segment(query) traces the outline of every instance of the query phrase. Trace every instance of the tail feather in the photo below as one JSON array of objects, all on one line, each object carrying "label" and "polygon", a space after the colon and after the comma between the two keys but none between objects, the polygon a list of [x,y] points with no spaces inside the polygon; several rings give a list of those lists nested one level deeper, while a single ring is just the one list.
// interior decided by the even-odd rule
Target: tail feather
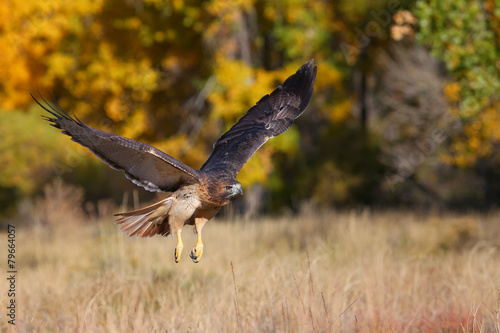
[{"label": "tail feather", "polygon": [[145,237],[140,235],[153,235],[157,234],[160,229],[160,226],[152,222],[150,222],[150,223],[146,225],[138,235],[140,237]]},{"label": "tail feather", "polygon": [[168,223],[168,215],[172,202],[172,197],[168,197],[154,204],[137,210],[115,214],[115,216],[120,216],[120,218],[114,223],[122,225],[120,230],[130,236],[147,237],[151,237],[157,234],[161,234],[162,236],[166,236],[171,232]]}]

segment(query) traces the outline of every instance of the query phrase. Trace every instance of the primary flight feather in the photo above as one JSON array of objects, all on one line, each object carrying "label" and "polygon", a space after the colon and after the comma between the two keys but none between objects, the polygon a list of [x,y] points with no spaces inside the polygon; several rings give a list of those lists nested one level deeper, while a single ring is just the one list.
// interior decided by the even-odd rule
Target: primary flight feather
[{"label": "primary flight feather", "polygon": [[197,236],[197,242],[190,255],[194,262],[198,262],[202,256],[203,250],[201,231],[204,225],[217,214],[220,208],[242,193],[241,185],[236,179],[237,174],[248,160],[265,142],[289,129],[295,119],[305,111],[312,97],[317,69],[312,60],[302,66],[281,85],[270,94],[263,97],[227,132],[220,137],[213,145],[213,151],[200,170],[195,170],[152,146],[87,126],[77,118],[73,118],[61,109],[53,107],[42,98],[44,105],[34,97],[35,101],[51,115],[43,117],[74,141],[86,147],[105,163],[118,170],[124,171],[127,178],[149,191],[174,192],[166,198],[152,205],[138,210],[116,214],[120,217],[116,222],[128,236],[150,237],[159,234],[163,236],[174,234],[178,237],[174,255],[175,261],[179,262],[183,247],[181,231],[185,224],[193,225]]}]

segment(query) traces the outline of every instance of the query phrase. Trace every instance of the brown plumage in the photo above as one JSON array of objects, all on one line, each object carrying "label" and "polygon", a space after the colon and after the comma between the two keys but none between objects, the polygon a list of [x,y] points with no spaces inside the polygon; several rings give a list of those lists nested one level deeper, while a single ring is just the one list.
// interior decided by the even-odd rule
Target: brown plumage
[{"label": "brown plumage", "polygon": [[240,120],[213,145],[213,151],[200,170],[195,170],[152,146],[87,126],[77,118],[72,118],[60,108],[54,108],[43,99],[45,106],[33,97],[38,104],[53,116],[44,118],[74,141],[86,147],[102,160],[113,168],[125,172],[126,177],[136,184],[150,191],[172,192],[170,196],[152,205],[133,211],[116,214],[119,218],[116,222],[128,236],[150,237],[158,234],[164,236],[175,233],[178,242],[175,252],[175,262],[179,261],[183,246],[181,235],[182,228],[185,224],[194,225],[198,240],[191,254],[193,261],[198,263],[203,251],[201,232],[204,224],[216,215],[222,206],[226,205],[235,197],[242,194],[241,184],[236,179],[237,174],[252,155],[268,140],[286,131],[292,124],[294,120],[304,112],[312,97],[317,69],[310,60],[269,95],[265,96],[243,116]]}]

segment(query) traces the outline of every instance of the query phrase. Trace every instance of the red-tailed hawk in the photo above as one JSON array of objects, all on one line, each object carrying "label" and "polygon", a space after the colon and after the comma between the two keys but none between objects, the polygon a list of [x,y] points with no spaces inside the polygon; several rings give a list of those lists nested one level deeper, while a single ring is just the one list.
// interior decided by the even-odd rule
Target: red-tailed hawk
[{"label": "red-tailed hawk", "polygon": [[119,218],[116,222],[128,236],[150,237],[158,234],[164,236],[174,234],[177,238],[177,244],[174,255],[175,261],[179,262],[183,246],[181,231],[184,224],[193,225],[197,236],[197,242],[190,255],[195,264],[199,261],[203,252],[201,233],[203,226],[218,213],[221,207],[243,193],[241,185],[236,179],[237,174],[248,160],[265,142],[289,129],[295,119],[302,114],[310,102],[313,92],[317,69],[310,60],[269,95],[265,96],[254,106],[227,132],[213,145],[213,151],[200,170],[193,169],[152,146],[87,126],[77,118],[73,118],[61,109],[53,107],[42,98],[46,106],[34,100],[55,118],[45,117],[54,127],[60,129],[74,141],[86,147],[98,157],[113,168],[125,172],[126,177],[136,184],[150,191],[173,192],[170,196],[152,205],[138,210],[116,214]]}]

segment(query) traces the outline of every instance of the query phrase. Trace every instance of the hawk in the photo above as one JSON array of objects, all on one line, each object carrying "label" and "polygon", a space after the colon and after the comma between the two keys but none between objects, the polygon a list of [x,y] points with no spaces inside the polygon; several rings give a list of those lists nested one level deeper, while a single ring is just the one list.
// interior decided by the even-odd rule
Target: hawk
[{"label": "hawk", "polygon": [[137,210],[115,214],[119,217],[115,223],[121,225],[121,230],[129,236],[150,237],[158,234],[164,236],[172,234],[178,239],[174,254],[175,262],[179,262],[183,248],[181,233],[184,224],[193,225],[197,238],[196,245],[189,255],[196,264],[203,255],[203,244],[201,234],[204,225],[218,213],[222,206],[227,205],[232,199],[243,194],[241,183],[236,180],[236,176],[246,162],[265,142],[289,129],[295,119],[305,111],[312,97],[317,69],[312,60],[302,66],[281,85],[270,94],[263,97],[245,115],[214,143],[211,154],[199,171],[190,167],[152,146],[87,126],[75,116],[71,117],[59,107],[55,109],[41,96],[45,106],[32,95],[33,99],[52,116],[42,116],[53,126],[60,129],[74,141],[87,148],[110,167],[124,172],[126,177],[136,184],[150,191],[171,192],[165,199],[146,207]]}]

